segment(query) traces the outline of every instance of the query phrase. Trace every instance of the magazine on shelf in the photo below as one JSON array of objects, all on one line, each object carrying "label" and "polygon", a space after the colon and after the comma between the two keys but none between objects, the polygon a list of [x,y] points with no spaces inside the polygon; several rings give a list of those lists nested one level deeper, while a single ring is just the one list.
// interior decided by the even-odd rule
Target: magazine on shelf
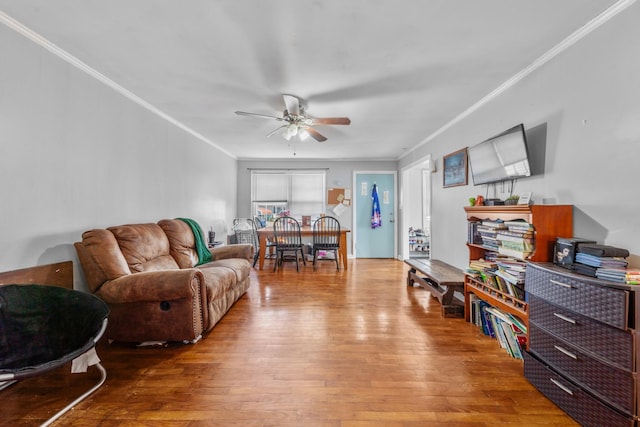
[{"label": "magazine on shelf", "polygon": [[500,254],[512,257],[523,260],[528,258],[532,253],[532,251],[528,251],[513,249],[505,247],[500,246],[498,249],[499,254]]}]

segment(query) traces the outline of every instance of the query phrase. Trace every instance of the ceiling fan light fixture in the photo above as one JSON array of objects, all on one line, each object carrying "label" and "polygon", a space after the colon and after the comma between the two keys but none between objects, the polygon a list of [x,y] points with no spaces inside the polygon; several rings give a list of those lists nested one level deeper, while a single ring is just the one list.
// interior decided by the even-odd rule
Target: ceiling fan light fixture
[{"label": "ceiling fan light fixture", "polygon": [[310,117],[306,115],[305,110],[301,104],[299,99],[291,95],[283,95],[283,99],[286,107],[282,117],[269,116],[264,114],[235,111],[237,115],[252,116],[274,119],[285,123],[282,126],[268,134],[267,138],[279,132],[288,142],[297,135],[302,140],[306,139],[310,136],[318,142],[323,142],[328,139],[313,127],[319,125],[349,125],[351,120],[347,117],[326,117],[322,118]]},{"label": "ceiling fan light fixture", "polygon": [[288,140],[292,137],[296,136],[298,133],[298,129],[297,125],[293,124],[287,128],[287,129],[285,134]]}]

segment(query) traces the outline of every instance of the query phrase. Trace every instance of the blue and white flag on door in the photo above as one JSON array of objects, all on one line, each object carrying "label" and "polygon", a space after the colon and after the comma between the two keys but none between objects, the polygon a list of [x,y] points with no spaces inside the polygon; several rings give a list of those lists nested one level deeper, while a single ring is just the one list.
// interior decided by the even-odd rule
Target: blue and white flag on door
[{"label": "blue and white flag on door", "polygon": [[373,183],[372,192],[372,207],[371,226],[372,230],[382,226],[381,214],[380,210],[380,206],[377,189],[377,185]]}]

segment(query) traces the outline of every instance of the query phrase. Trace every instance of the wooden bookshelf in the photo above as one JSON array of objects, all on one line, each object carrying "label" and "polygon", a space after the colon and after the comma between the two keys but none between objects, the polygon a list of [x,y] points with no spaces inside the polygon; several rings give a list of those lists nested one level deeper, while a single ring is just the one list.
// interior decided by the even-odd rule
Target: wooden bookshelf
[{"label": "wooden bookshelf", "polygon": [[[535,246],[534,251],[526,260],[540,262],[548,262],[552,260],[555,241],[557,237],[572,237],[573,229],[573,205],[502,205],[500,206],[471,206],[465,207],[467,221],[498,220],[508,221],[517,220],[523,220],[533,225]],[[470,322],[470,295],[473,294],[478,298],[521,319],[528,328],[528,306],[526,302],[486,284],[481,280],[468,274],[465,277],[464,289],[465,303],[465,321]],[[487,252],[496,252],[495,249],[485,247],[481,245],[467,242],[469,254],[469,261],[486,258]]]},{"label": "wooden bookshelf", "polygon": [[[518,219],[522,219],[533,225],[535,230],[535,251],[528,260],[538,262],[550,262],[553,258],[553,248],[557,237],[573,237],[573,205],[509,205],[507,206],[465,206],[468,221],[485,219],[509,221]],[[478,259],[484,256],[486,249],[479,245],[467,245],[470,247],[469,260]]]}]

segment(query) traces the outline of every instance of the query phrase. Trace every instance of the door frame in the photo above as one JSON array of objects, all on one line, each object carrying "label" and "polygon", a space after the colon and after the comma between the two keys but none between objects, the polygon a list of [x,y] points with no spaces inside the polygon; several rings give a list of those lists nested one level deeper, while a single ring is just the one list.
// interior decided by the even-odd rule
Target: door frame
[{"label": "door frame", "polygon": [[357,176],[361,174],[376,174],[393,175],[393,189],[394,193],[393,210],[394,223],[393,230],[393,254],[396,259],[401,259],[401,255],[398,252],[398,187],[397,170],[354,170],[352,176],[352,188],[354,192],[353,196],[352,223],[352,241],[351,252],[354,259],[357,258],[356,246],[357,242],[357,214],[357,198],[355,192],[360,190],[356,186],[357,180]]},{"label": "door frame", "polygon": [[[408,216],[404,206],[404,201],[411,197],[415,197],[415,194],[408,194],[408,189],[404,181],[409,171],[415,169],[422,169],[422,187],[420,195],[422,199],[421,205],[423,210],[422,215],[422,221],[424,224],[425,214],[431,215],[430,209],[426,208],[432,204],[427,202],[426,198],[431,198],[432,186],[433,179],[429,176],[429,188],[426,188],[426,180],[425,173],[430,174],[436,171],[435,163],[432,159],[431,153],[428,155],[410,163],[401,169],[401,174],[403,181],[401,184],[400,207],[402,213],[402,217],[399,226],[404,230],[408,230]],[[405,232],[402,236],[402,245],[401,256],[405,258],[409,258],[409,242]],[[429,235],[431,240],[431,227],[429,223]],[[433,243],[430,241],[430,245]]]}]

